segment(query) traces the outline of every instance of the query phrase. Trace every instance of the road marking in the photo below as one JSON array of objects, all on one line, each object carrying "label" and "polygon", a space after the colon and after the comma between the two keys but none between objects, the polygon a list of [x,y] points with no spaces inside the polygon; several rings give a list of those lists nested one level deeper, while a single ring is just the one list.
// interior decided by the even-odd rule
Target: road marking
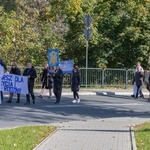
[{"label": "road marking", "polygon": [[116,104],[117,103],[110,104],[106,103],[108,104],[100,104],[103,105],[110,105],[108,106],[112,105],[115,106],[113,105],[118,106],[131,106],[142,105],[144,104],[134,103],[128,103],[118,104],[120,103]]}]

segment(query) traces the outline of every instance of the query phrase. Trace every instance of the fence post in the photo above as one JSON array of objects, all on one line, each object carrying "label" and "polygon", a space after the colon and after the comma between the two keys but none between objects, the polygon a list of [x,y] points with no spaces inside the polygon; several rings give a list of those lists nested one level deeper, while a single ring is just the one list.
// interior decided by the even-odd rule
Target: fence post
[{"label": "fence post", "polygon": [[104,88],[104,68],[102,71],[102,88]]},{"label": "fence post", "polygon": [[126,76],[125,80],[126,78],[125,83],[125,89],[129,88],[128,87],[128,70],[126,70]]}]

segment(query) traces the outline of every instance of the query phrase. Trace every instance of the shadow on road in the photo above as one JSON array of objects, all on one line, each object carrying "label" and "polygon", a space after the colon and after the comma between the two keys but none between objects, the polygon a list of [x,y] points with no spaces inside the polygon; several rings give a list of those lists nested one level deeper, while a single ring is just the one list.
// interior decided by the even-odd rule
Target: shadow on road
[{"label": "shadow on road", "polygon": [[[48,123],[59,122],[88,119],[95,118],[104,118],[125,117],[134,117],[149,118],[150,116],[150,112],[147,110],[140,109],[143,107],[141,106],[136,106],[122,105],[125,100],[127,100],[127,103],[131,102],[130,98],[126,96],[125,97],[123,96],[119,97],[115,95],[113,96],[105,96],[100,95],[96,96],[83,96],[80,104],[72,104],[72,98],[68,97],[62,97],[62,101],[59,105],[54,104],[55,100],[55,97],[50,100],[46,99],[48,98],[41,99],[37,98],[37,101],[35,105],[31,104],[30,106],[24,106],[25,98],[24,96],[20,104],[16,104],[14,99],[13,103],[9,104],[5,101],[4,100],[3,105],[0,105],[0,111],[1,115],[0,120],[2,122],[10,122],[8,121],[19,123],[17,122],[26,123],[30,123],[30,122],[34,123],[43,124]],[[118,102],[115,98],[120,99],[121,102],[117,105],[118,104],[119,100]],[[115,102],[117,101],[117,104]]]}]

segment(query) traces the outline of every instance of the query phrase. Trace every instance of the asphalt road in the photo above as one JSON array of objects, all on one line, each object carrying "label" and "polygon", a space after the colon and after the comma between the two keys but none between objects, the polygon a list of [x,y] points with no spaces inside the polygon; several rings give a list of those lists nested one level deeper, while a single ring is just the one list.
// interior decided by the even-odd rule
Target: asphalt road
[{"label": "asphalt road", "polygon": [[34,106],[31,102],[31,105],[27,106],[24,105],[25,100],[25,96],[21,97],[21,103],[16,105],[15,100],[16,102],[16,97],[14,97],[14,101],[10,104],[6,102],[8,98],[6,96],[2,105],[0,105],[0,128],[6,128],[25,125],[40,124],[45,124],[61,122],[72,121],[78,121],[82,120],[110,118],[121,117],[127,117],[150,118],[150,102],[147,101],[147,99],[140,100],[134,99],[128,96],[118,96],[120,95],[106,96],[101,94],[99,95],[89,95],[81,96],[81,103],[77,104],[74,104],[70,101],[72,101],[72,96],[63,96],[62,99],[61,103],[57,105],[55,103],[54,105],[55,99],[56,98],[49,99],[45,97],[41,99],[37,97],[36,99],[36,103]]}]

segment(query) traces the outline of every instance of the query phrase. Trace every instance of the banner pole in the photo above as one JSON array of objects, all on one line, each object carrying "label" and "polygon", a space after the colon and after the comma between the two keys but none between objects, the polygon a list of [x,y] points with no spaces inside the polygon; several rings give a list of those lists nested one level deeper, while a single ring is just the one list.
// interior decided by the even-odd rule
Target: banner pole
[{"label": "banner pole", "polygon": [[0,93],[0,104],[2,104],[1,94],[1,90]]}]

